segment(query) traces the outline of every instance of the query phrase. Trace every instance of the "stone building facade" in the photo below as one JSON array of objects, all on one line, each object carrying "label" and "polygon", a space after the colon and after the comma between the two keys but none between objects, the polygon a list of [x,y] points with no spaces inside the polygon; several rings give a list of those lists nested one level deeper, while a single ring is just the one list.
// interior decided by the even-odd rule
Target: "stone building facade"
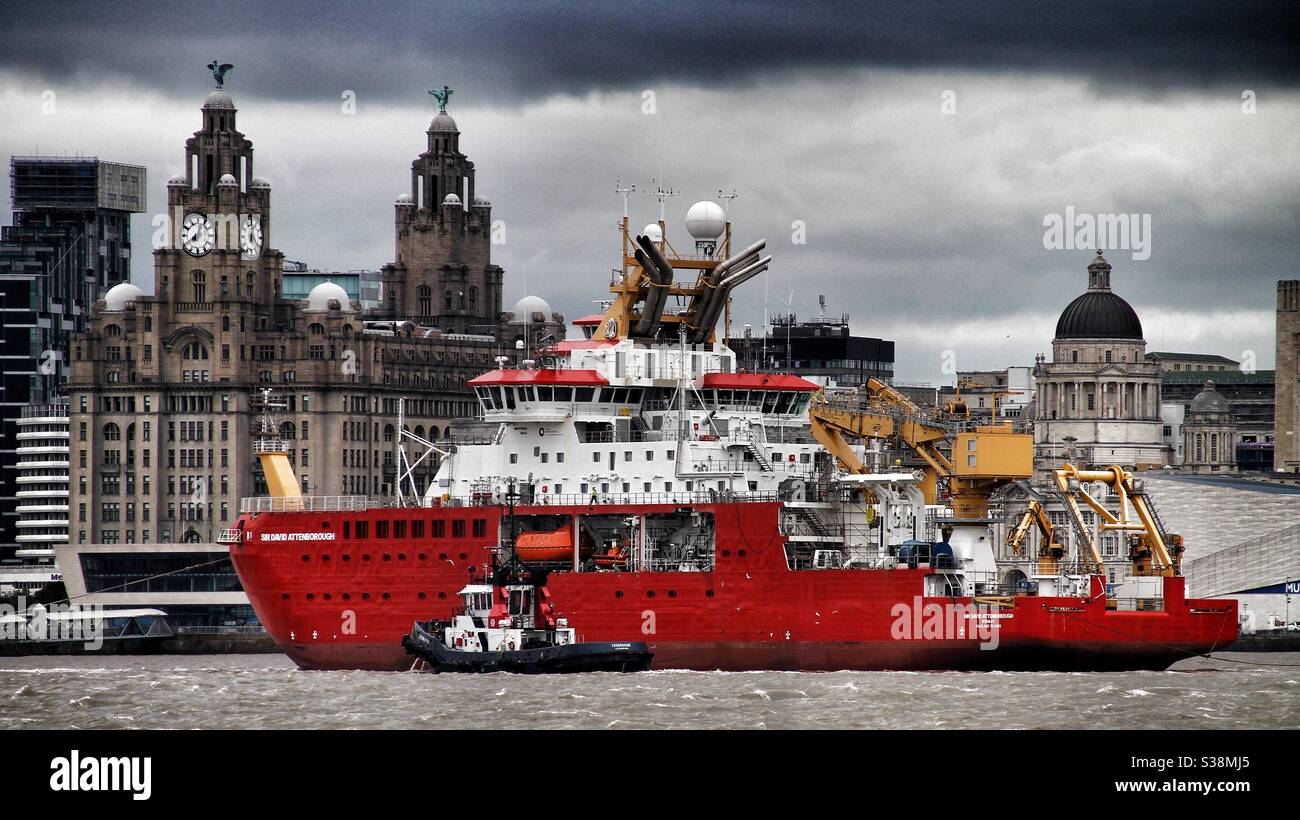
[{"label": "stone building facade", "polygon": [[1139,470],[1167,465],[1168,453],[1162,437],[1159,364],[1146,359],[1142,325],[1131,305],[1110,289],[1111,266],[1100,253],[1088,267],[1088,290],[1069,304],[1058,319],[1050,363],[1040,356],[1035,367],[1035,479],[1045,481],[1048,472],[1066,462],[1107,466],[1115,463]]},{"label": "stone building facade", "polygon": [[1274,470],[1300,473],[1300,280],[1281,280],[1277,287],[1276,332],[1275,431]]},{"label": "stone building facade", "polygon": [[[409,322],[372,322],[336,283],[321,283],[301,302],[281,298],[282,253],[274,248],[270,184],[253,174],[253,144],[236,129],[236,109],[227,92],[217,89],[202,106],[202,127],[186,143],[186,172],[168,182],[168,207],[175,223],[172,243],[155,251],[155,295],[147,296],[129,282],[115,286],[96,304],[86,332],[73,338],[69,387],[70,537],[74,543],[211,542],[238,514],[239,499],[264,492],[260,468],[252,454],[252,435],[259,418],[253,396],[271,387],[287,407],[278,422],[307,494],[386,494],[392,491],[398,402],[405,396],[406,427],[429,439],[444,438],[453,419],[474,415],[478,408],[463,382],[487,369],[502,350],[498,335],[469,335]],[[482,310],[499,311],[499,271],[489,264],[485,237],[474,258]],[[467,263],[461,249],[472,243],[447,240],[445,263],[430,251],[425,269],[436,272]],[[471,312],[447,314],[465,321],[460,330],[492,314]],[[460,232],[467,224],[460,214],[446,219]],[[445,229],[429,214],[430,231]],[[428,462],[423,476],[431,476],[437,461]]]},{"label": "stone building facade", "polygon": [[1188,408],[1182,423],[1183,449],[1183,469],[1192,472],[1236,472],[1236,422],[1228,399],[1217,391],[1214,380],[1207,380]]},{"label": "stone building facade", "polygon": [[475,192],[474,165],[459,149],[460,132],[453,118],[443,110],[434,117],[427,131],[427,149],[411,163],[411,193],[401,195],[395,203],[395,260],[383,268],[384,309],[388,316],[458,333],[495,333],[501,318],[502,269],[491,262],[492,222],[490,201]]}]

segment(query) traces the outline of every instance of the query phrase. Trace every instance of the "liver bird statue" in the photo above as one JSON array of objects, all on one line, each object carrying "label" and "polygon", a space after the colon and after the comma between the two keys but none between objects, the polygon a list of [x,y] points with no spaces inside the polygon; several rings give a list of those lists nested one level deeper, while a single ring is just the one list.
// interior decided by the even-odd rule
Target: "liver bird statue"
[{"label": "liver bird statue", "polygon": [[430,90],[427,92],[439,102],[440,112],[445,112],[447,103],[454,91],[444,84],[441,90],[435,89]]},{"label": "liver bird statue", "polygon": [[206,67],[211,71],[216,82],[216,88],[223,88],[224,77],[227,72],[233,68],[233,65],[228,63],[219,63],[215,60]]}]

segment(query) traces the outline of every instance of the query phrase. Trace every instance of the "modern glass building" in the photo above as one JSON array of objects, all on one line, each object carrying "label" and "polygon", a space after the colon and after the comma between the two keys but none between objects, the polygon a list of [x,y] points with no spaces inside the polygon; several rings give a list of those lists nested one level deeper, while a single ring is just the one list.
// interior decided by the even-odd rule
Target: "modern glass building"
[{"label": "modern glass building", "polygon": [[71,333],[83,331],[93,303],[111,286],[130,279],[131,251],[130,216],[146,209],[146,169],[140,166],[105,162],[95,157],[13,156],[9,162],[13,223],[0,229],[0,551],[0,560],[11,557],[19,546],[18,425],[24,407],[54,403],[68,378],[68,344]]}]

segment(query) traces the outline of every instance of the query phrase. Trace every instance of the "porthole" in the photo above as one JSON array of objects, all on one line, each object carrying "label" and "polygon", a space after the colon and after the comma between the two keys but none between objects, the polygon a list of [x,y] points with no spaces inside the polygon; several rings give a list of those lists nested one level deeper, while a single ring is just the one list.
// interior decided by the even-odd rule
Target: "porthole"
[{"label": "porthole", "polygon": [[321,560],[324,561],[329,561],[330,559],[330,555],[328,554],[322,554],[321,556]]},{"label": "porthole", "polygon": [[747,551],[744,549],[740,549],[737,553],[738,557],[743,557],[747,556]]},{"label": "porthole", "polygon": [[654,598],[657,596],[656,595],[655,591],[651,590],[647,590],[646,593],[646,597],[649,598]]},{"label": "porthole", "polygon": [[446,599],[446,593],[441,591],[438,593],[438,597],[441,601]]},{"label": "porthole", "polygon": [[323,597],[324,600],[328,601],[332,599],[332,595],[329,593],[324,593],[322,597]]},{"label": "porthole", "polygon": [[668,597],[671,598],[675,598],[677,597],[677,593],[673,590],[669,590],[668,593]]},{"label": "porthole", "polygon": [[370,561],[371,559],[371,555],[369,554],[363,554],[362,559],[363,557],[363,561]]},{"label": "porthole", "polygon": [[615,591],[615,598],[619,598],[620,600],[623,596],[624,594],[621,590],[619,591]]},{"label": "porthole", "polygon": [[729,558],[731,555],[730,550],[723,549],[722,554],[723,558]]},{"label": "porthole", "polygon": [[363,592],[362,595],[362,599],[365,600],[369,600],[371,596],[369,592]]},{"label": "porthole", "polygon": [[405,561],[407,558],[406,554],[402,553],[398,553],[398,560],[401,561]]},{"label": "porthole", "polygon": [[310,556],[306,554],[302,554],[301,558],[303,562],[309,562],[310,560]]},{"label": "porthole", "polygon": [[341,556],[341,560],[345,562],[350,562],[351,558],[350,554],[344,554]]},{"label": "porthole", "polygon": [[468,554],[466,553],[460,553],[458,557],[462,560],[467,560],[468,558]]},{"label": "porthole", "polygon": [[427,560],[427,553],[418,553],[418,560],[423,561]]},{"label": "porthole", "polygon": [[391,554],[387,553],[383,554],[383,560],[385,561],[389,561],[393,560]]},{"label": "porthole", "polygon": [[385,592],[381,594],[381,598],[384,600],[389,600],[391,596],[388,592]]},{"label": "porthole", "polygon": [[287,593],[282,593],[282,600],[286,600],[286,601],[290,599],[290,595]]},{"label": "porthole", "polygon": [[315,599],[315,597],[313,593],[307,593],[306,595],[306,599],[310,601]]},{"label": "porthole", "polygon": [[342,599],[345,601],[350,601],[351,599],[350,593],[344,592],[346,593],[342,593]]},{"label": "porthole", "polygon": [[714,591],[710,589],[705,591],[705,597],[708,598],[713,598],[714,596]]},{"label": "porthole", "polygon": [[422,591],[417,593],[417,598],[421,600],[422,600],[426,599],[427,595],[427,593]]},{"label": "porthole", "polygon": [[446,553],[440,553],[439,556],[439,560],[446,561],[448,557]]}]

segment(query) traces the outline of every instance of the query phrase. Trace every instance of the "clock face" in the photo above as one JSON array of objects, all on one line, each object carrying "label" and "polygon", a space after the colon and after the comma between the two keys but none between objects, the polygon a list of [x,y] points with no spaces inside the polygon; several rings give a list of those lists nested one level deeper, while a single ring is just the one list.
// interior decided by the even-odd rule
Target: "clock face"
[{"label": "clock face", "polygon": [[259,258],[263,248],[263,233],[260,216],[256,214],[248,214],[243,217],[240,233],[240,246],[242,258],[250,260]]},{"label": "clock face", "polygon": [[213,222],[207,215],[199,213],[192,213],[184,219],[182,229],[182,245],[185,251],[194,256],[204,256],[213,249],[215,234]]}]

